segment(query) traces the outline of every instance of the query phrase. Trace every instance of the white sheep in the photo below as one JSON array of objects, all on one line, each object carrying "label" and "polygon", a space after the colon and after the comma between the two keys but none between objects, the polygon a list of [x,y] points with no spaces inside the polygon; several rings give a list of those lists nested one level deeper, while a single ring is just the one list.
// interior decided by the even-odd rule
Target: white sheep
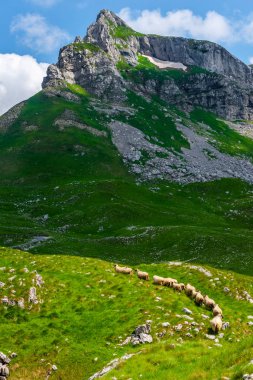
[{"label": "white sheep", "polygon": [[204,305],[209,309],[213,309],[215,306],[215,302],[214,300],[210,298],[206,295],[204,298]]},{"label": "white sheep", "polygon": [[122,267],[116,264],[114,266],[116,272],[119,273],[128,274],[132,275],[133,273],[133,269],[128,267]]},{"label": "white sheep", "polygon": [[144,280],[148,281],[149,279],[149,274],[146,272],[141,271],[137,269],[137,272],[136,270],[138,278]]},{"label": "white sheep", "polygon": [[222,310],[218,305],[217,303],[213,309],[213,316],[217,316],[218,315],[222,316]]},{"label": "white sheep", "polygon": [[173,288],[178,291],[180,292],[184,290],[185,289],[185,285],[182,283],[177,284],[179,283],[173,283]]},{"label": "white sheep", "polygon": [[204,299],[203,295],[199,292],[198,291],[195,297],[195,301],[197,305],[202,305],[202,304],[204,300]]},{"label": "white sheep", "polygon": [[157,275],[153,276],[153,280],[154,284],[159,285],[163,285],[164,283],[164,278],[159,276],[155,276]]},{"label": "white sheep", "polygon": [[185,288],[185,292],[187,296],[191,296],[193,291],[196,291],[195,287],[189,284],[187,284]]},{"label": "white sheep", "polygon": [[163,281],[164,279],[163,284],[164,286],[173,287],[173,284],[177,283],[177,280],[172,278],[164,278]]},{"label": "white sheep", "polygon": [[218,333],[222,328],[222,319],[220,315],[215,316],[210,322],[211,324],[211,327],[214,333]]},{"label": "white sheep", "polygon": [[193,290],[190,296],[190,298],[194,300],[196,297],[196,295],[199,293],[195,290]]}]

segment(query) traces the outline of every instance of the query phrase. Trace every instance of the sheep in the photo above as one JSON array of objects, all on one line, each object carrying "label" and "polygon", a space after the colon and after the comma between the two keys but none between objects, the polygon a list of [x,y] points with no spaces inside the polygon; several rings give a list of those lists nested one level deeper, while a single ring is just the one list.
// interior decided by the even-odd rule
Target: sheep
[{"label": "sheep", "polygon": [[211,324],[211,327],[214,333],[218,333],[222,328],[222,319],[220,315],[215,316],[210,322]]},{"label": "sheep", "polygon": [[178,283],[180,284],[176,283],[173,283],[173,288],[178,291],[181,292],[183,289],[184,291],[185,285],[182,283]]},{"label": "sheep", "polygon": [[173,287],[173,284],[177,283],[177,280],[172,278],[164,278],[163,285],[166,286]]},{"label": "sheep", "polygon": [[213,315],[214,317],[219,315],[222,316],[222,310],[218,305],[217,303],[213,309]]},{"label": "sheep", "polygon": [[133,269],[131,268],[125,267],[121,267],[116,264],[114,266],[116,272],[119,273],[127,274],[132,275],[133,273]]},{"label": "sheep", "polygon": [[197,294],[199,293],[195,290],[193,290],[190,296],[191,299],[195,299]]},{"label": "sheep", "polygon": [[193,291],[196,291],[195,287],[189,284],[187,284],[185,288],[185,292],[187,296],[191,296]]},{"label": "sheep", "polygon": [[136,270],[138,278],[141,279],[148,281],[149,279],[149,274],[146,272],[141,271],[137,269],[137,272]]},{"label": "sheep", "polygon": [[199,292],[198,291],[195,297],[195,303],[198,305],[202,305],[202,304],[204,300],[204,299],[203,295]]},{"label": "sheep", "polygon": [[153,276],[153,280],[154,284],[158,285],[162,285],[164,284],[164,280],[166,280],[162,277],[158,276],[154,275],[156,276]]},{"label": "sheep", "polygon": [[213,309],[215,306],[215,302],[212,298],[211,300],[207,295],[204,297],[204,305],[209,309]]}]

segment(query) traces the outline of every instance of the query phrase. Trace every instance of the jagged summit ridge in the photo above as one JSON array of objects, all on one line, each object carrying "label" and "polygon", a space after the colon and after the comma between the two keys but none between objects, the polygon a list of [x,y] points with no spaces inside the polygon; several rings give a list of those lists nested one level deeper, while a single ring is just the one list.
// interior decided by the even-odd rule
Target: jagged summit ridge
[{"label": "jagged summit ridge", "polygon": [[[43,88],[48,87],[64,86],[66,82],[81,85],[92,95],[98,96],[106,100],[121,102],[125,100],[125,92],[130,89],[148,98],[155,94],[167,102],[188,111],[197,106],[210,110],[222,117],[228,119],[253,119],[253,93],[252,88],[253,80],[251,68],[232,55],[225,49],[217,44],[206,41],[200,41],[178,37],[165,37],[150,35],[144,35],[133,30],[113,12],[103,9],[99,14],[96,21],[88,29],[85,37],[76,39],[74,43],[68,45],[60,50],[59,59],[56,65],[49,66],[47,76],[43,82]],[[125,66],[129,65],[129,69],[137,67],[141,56],[147,56],[167,62],[178,62],[190,70],[193,66],[202,69],[189,76],[183,81],[178,81],[172,76],[164,76],[164,79],[159,81],[155,78],[146,78],[142,71],[137,81],[127,80],[120,69],[118,64],[123,62]]]}]

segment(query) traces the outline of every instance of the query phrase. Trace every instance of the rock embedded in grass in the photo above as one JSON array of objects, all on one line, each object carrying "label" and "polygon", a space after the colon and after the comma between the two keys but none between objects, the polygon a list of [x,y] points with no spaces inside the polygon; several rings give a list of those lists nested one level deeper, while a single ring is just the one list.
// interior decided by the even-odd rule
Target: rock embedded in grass
[{"label": "rock embedded in grass", "polygon": [[149,343],[153,343],[153,339],[150,333],[151,333],[151,325],[147,323],[148,324],[141,325],[137,327],[134,331],[131,336],[131,343],[134,345]]},{"label": "rock embedded in grass", "polygon": [[190,314],[191,316],[192,312],[192,311],[187,308],[183,308],[182,311],[186,314]]},{"label": "rock embedded in grass", "polygon": [[5,353],[0,352],[0,380],[6,380],[9,376],[10,373],[9,368],[8,366],[11,360],[11,359],[4,354]]}]

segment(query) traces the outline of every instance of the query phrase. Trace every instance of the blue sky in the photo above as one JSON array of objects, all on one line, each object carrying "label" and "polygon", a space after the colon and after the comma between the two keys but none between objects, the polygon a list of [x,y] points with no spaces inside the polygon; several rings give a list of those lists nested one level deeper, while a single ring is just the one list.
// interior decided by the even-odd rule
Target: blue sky
[{"label": "blue sky", "polygon": [[29,97],[41,89],[41,83],[49,63],[57,62],[58,52],[60,47],[72,41],[78,35],[84,36],[89,25],[94,22],[99,11],[104,8],[109,9],[118,14],[135,29],[145,33],[151,33],[181,36],[209,40],[219,43],[225,47],[233,54],[248,64],[253,62],[253,0],[153,0],[103,0],[1,0],[0,5],[0,114],[18,102]]},{"label": "blue sky", "polygon": [[[100,9],[105,8],[110,9],[118,13],[124,8],[130,8],[132,11],[132,16],[137,17],[139,11],[146,9],[150,11],[160,9],[161,15],[165,16],[168,11],[174,12],[180,10],[187,9],[192,11],[194,15],[204,18],[206,17],[207,12],[214,11],[228,20],[233,24],[241,23],[244,25],[251,20],[253,21],[253,4],[252,0],[228,0],[222,1],[214,0],[210,1],[206,0],[131,0],[125,1],[119,0],[27,0],[11,0],[7,1],[1,1],[0,8],[1,19],[0,28],[0,53],[6,53],[29,54],[35,57],[40,61],[48,62],[52,62],[56,61],[59,47],[55,41],[55,47],[47,51],[41,47],[40,49],[21,41],[25,34],[21,30],[11,31],[11,26],[19,14],[24,16],[28,14],[39,15],[44,18],[45,23],[50,27],[55,27],[62,31],[71,38],[77,35],[84,35],[87,27],[95,18]],[[218,41],[228,48],[231,52],[247,63],[249,62],[249,58],[253,56],[253,25],[252,28],[252,42],[242,41],[239,37],[238,41]],[[67,39],[59,37],[59,44],[66,43]]]}]

